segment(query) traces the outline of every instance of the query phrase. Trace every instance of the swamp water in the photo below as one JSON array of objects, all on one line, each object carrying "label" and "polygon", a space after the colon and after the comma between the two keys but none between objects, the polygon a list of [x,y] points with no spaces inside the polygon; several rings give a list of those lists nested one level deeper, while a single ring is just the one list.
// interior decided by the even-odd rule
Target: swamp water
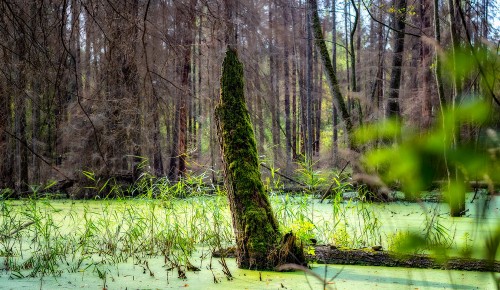
[{"label": "swamp water", "polygon": [[[495,276],[490,273],[379,267],[331,265],[312,265],[310,273],[296,272],[280,273],[252,271],[237,269],[234,259],[225,259],[228,268],[223,267],[219,259],[210,257],[211,252],[231,245],[233,238],[229,211],[225,196],[180,198],[81,201],[49,200],[0,201],[0,289],[147,289],[323,289],[324,284],[314,274],[327,281],[326,288],[336,289],[496,289]],[[472,203],[468,203],[466,217],[450,219],[446,204],[434,203],[403,203],[369,204],[351,201],[345,202],[321,203],[309,196],[271,196],[273,208],[285,231],[293,230],[305,243],[313,238],[320,244],[332,244],[354,248],[382,245],[386,249],[395,249],[403,243],[407,232],[424,233],[436,249],[447,249],[446,255],[467,254],[482,259],[485,254],[485,241],[490,237],[500,221],[500,198],[481,196]],[[233,277],[228,280],[226,268]],[[305,247],[311,252],[313,247]]]}]

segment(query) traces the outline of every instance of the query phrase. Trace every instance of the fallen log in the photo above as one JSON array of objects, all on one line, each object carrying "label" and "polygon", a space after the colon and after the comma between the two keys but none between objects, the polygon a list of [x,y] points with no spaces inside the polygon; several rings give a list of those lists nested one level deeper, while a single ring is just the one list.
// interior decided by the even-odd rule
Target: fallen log
[{"label": "fallen log", "polygon": [[[320,264],[353,265],[376,266],[412,268],[429,269],[458,270],[469,271],[492,272],[500,272],[500,262],[487,260],[458,257],[452,257],[445,259],[439,259],[430,255],[418,254],[398,254],[386,251],[381,251],[379,247],[356,249],[342,249],[329,245],[319,245],[314,247],[314,254],[306,254],[306,259],[309,263],[314,262]],[[235,247],[230,247],[212,253],[213,257],[235,258]]]},{"label": "fallen log", "polygon": [[306,256],[308,260],[323,264],[359,265],[414,268],[437,269],[474,271],[491,272],[500,272],[500,262],[496,261],[457,257],[442,259],[435,258],[430,255],[416,254],[398,254],[385,251],[375,251],[370,248],[364,249],[340,249],[333,246],[315,246],[315,254]]}]

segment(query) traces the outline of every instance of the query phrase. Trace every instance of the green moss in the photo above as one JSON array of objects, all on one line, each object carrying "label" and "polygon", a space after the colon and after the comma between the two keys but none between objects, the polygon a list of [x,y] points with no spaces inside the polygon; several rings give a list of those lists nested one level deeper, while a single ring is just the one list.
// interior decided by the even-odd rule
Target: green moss
[{"label": "green moss", "polygon": [[228,49],[223,64],[221,82],[221,96],[220,103],[216,110],[219,136],[222,137],[222,148],[225,167],[226,180],[230,201],[233,206],[233,215],[238,248],[240,246],[238,257],[240,265],[244,267],[265,268],[270,268],[265,260],[268,255],[278,244],[279,234],[277,223],[274,217],[261,180],[258,157],[253,129],[244,98],[244,89],[243,66],[239,60],[235,50]]},{"label": "green moss", "polygon": [[222,67],[220,104],[216,108],[216,118],[223,156],[226,186],[233,216],[233,222],[236,238],[238,263],[240,267],[256,269],[273,269],[280,261],[276,253],[281,241],[281,236],[261,179],[256,143],[250,118],[244,98],[244,87],[243,66],[239,60],[235,50],[228,48]]},{"label": "green moss", "polygon": [[340,88],[338,82],[328,50],[323,36],[322,28],[317,9],[317,5],[316,1],[311,1],[313,5],[312,22],[316,46],[318,47],[320,55],[330,83],[330,89],[334,96],[336,105],[341,114],[343,121],[345,122],[346,128],[349,132],[352,130],[352,124],[348,110],[341,93]]}]

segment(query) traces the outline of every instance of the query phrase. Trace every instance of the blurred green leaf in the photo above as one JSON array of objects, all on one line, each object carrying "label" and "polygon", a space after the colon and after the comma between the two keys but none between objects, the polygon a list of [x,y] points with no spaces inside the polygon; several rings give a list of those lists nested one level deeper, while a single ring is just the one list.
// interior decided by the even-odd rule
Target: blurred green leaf
[{"label": "blurred green leaf", "polygon": [[359,144],[363,144],[372,141],[376,140],[379,138],[395,138],[401,135],[401,124],[398,120],[392,119],[388,119],[390,120],[386,120],[372,124],[367,125],[362,127],[358,129],[354,132],[354,140]]},{"label": "blurred green leaf", "polygon": [[447,199],[451,206],[459,202],[462,196],[464,196],[466,190],[465,183],[461,180],[452,180],[448,183],[444,183],[442,190],[445,194],[446,199]]},{"label": "blurred green leaf", "polygon": [[448,160],[456,167],[461,170],[463,174],[468,175],[473,175],[472,178],[476,178],[477,176],[481,176],[486,173],[489,167],[490,159],[486,152],[480,152],[471,148],[457,148],[457,149],[449,151],[448,156]]},{"label": "blurred green leaf", "polygon": [[399,242],[394,250],[399,253],[406,254],[410,254],[417,253],[421,251],[426,248],[427,243],[425,239],[421,234],[411,232],[406,235],[404,239]]},{"label": "blurred green leaf", "polygon": [[475,124],[480,124],[487,121],[490,113],[491,107],[484,102],[478,100],[474,100],[462,104],[456,107],[454,115],[455,116],[455,120],[458,124],[462,123]]},{"label": "blurred green leaf", "polygon": [[460,48],[456,48],[454,52],[455,52],[455,56],[453,59],[453,53],[448,53],[448,57],[444,60],[444,66],[447,72],[454,73],[454,77],[461,78],[470,73],[474,70],[476,66],[471,51],[468,49]]}]

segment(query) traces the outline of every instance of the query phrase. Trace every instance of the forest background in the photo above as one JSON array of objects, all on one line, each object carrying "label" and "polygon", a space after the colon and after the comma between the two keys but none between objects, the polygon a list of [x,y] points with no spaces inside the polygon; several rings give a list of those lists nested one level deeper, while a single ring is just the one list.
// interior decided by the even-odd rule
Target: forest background
[{"label": "forest background", "polygon": [[[0,190],[15,197],[29,196],[33,185],[53,185],[57,180],[72,197],[84,197],[88,192],[81,189],[89,182],[86,172],[105,180],[112,179],[131,183],[145,173],[160,177],[166,176],[173,182],[190,175],[202,175],[207,183],[220,183],[221,160],[214,119],[214,109],[219,99],[221,62],[226,48],[225,31],[227,24],[225,5],[216,1],[197,0],[167,1],[135,0],[117,1],[74,0],[44,1],[0,1]],[[312,160],[315,168],[342,168],[349,162],[351,166],[357,166],[359,150],[353,150],[346,128],[347,119],[354,128],[390,117],[396,117],[418,132],[425,132],[440,116],[442,108],[475,99],[485,100],[494,109],[489,126],[499,127],[498,95],[499,3],[495,1],[382,0],[318,1],[318,15],[347,114],[339,113],[335,105],[336,92],[329,89],[321,54],[314,44],[311,7],[316,1],[288,0],[234,1],[236,15],[232,16],[237,33],[239,56],[244,65],[246,100],[256,135],[259,155],[269,167],[280,168],[280,172],[291,175],[303,160]],[[462,126],[459,134],[461,143],[476,140],[484,131],[481,126]],[[452,73],[470,62],[480,64],[460,75]]]}]

